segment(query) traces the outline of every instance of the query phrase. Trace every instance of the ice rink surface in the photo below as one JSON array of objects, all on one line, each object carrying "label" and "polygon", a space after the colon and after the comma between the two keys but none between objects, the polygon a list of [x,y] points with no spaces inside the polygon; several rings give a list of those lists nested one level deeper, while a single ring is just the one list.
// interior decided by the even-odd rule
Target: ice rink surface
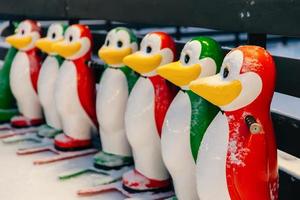
[{"label": "ice rink surface", "polygon": [[20,147],[24,147],[25,143],[13,144],[3,144],[0,140],[0,199],[3,200],[75,200],[79,199],[84,200],[115,200],[124,199],[124,196],[116,192],[112,192],[93,196],[81,197],[77,195],[77,190],[96,185],[101,178],[100,175],[93,174],[89,174],[79,177],[63,181],[58,180],[58,175],[71,169],[87,166],[92,160],[92,156],[88,156],[81,158],[44,165],[33,165],[33,161],[39,158],[53,155],[49,153],[21,156],[16,155],[16,150]]}]

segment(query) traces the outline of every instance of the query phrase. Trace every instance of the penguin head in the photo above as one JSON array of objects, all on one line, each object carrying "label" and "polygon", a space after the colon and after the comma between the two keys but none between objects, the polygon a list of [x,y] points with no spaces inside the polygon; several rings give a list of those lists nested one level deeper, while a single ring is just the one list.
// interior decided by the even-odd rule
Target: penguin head
[{"label": "penguin head", "polygon": [[106,37],[105,42],[101,48],[99,49],[98,54],[99,58],[103,60],[105,63],[113,67],[117,67],[122,66],[124,65],[123,60],[123,58],[133,53],[138,50],[137,38],[135,34],[130,30],[126,28],[122,27],[118,27],[113,29],[109,31]]},{"label": "penguin head", "polygon": [[38,22],[31,20],[23,20],[18,26],[15,32],[15,34],[6,38],[6,41],[14,47],[19,50],[23,51],[27,51],[32,49],[35,48],[35,42],[40,38],[41,32],[40,26]]},{"label": "penguin head", "polygon": [[58,42],[62,41],[64,38],[64,33],[67,27],[68,26],[57,23],[55,23],[50,25],[47,32],[47,36],[36,41],[36,47],[40,49],[42,51],[50,55],[54,55],[58,54],[53,50],[53,45]]},{"label": "penguin head", "polygon": [[267,108],[269,109],[275,86],[275,65],[272,56],[263,48],[255,46],[241,46],[234,49],[229,53],[225,57],[219,74],[213,76],[200,79],[191,82],[190,86],[191,90],[219,107],[225,111],[234,111],[249,106],[257,106],[260,108]]},{"label": "penguin head", "polygon": [[125,57],[123,61],[124,63],[135,71],[145,76],[151,76],[156,75],[156,68],[160,66],[174,61],[175,55],[176,55],[175,44],[171,36],[166,33],[162,32],[153,32],[146,35],[143,39],[140,46],[140,50],[130,55]]},{"label": "penguin head", "polygon": [[79,59],[85,57],[89,57],[91,56],[92,46],[93,45],[92,36],[90,30],[87,26],[79,24],[75,24],[70,26],[66,29],[64,36],[64,40],[61,41],[54,44],[52,48],[54,52],[68,60],[74,60]]},{"label": "penguin head", "polygon": [[181,53],[179,61],[170,63],[162,66],[157,69],[157,73],[174,84],[184,89],[188,89],[188,84],[192,81],[200,77],[204,77],[213,75],[219,72],[221,64],[223,58],[223,54],[221,48],[218,43],[214,40],[210,38],[206,37],[197,37],[186,43]]}]

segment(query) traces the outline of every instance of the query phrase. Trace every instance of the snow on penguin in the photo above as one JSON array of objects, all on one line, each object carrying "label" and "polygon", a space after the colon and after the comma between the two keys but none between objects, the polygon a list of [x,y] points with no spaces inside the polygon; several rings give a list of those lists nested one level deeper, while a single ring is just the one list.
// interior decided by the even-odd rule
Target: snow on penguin
[{"label": "snow on penguin", "polygon": [[39,128],[38,133],[39,136],[54,137],[56,134],[60,133],[62,128],[61,121],[58,114],[55,102],[54,94],[55,90],[55,84],[59,71],[60,66],[63,62],[63,58],[58,55],[53,50],[53,46],[54,44],[63,40],[63,36],[66,26],[56,23],[51,25],[50,25],[47,32],[47,36],[36,41],[36,47],[40,49],[48,55],[42,64],[38,80],[38,84],[37,86],[39,99],[43,108],[46,121],[47,124],[44,125]]},{"label": "snow on penguin", "polygon": [[166,112],[177,91],[173,86],[156,73],[156,67],[172,62],[175,57],[175,45],[173,40],[168,34],[161,32],[153,32],[146,35],[141,42],[141,46],[139,51],[124,58],[124,63],[135,71],[141,75],[130,94],[125,115],[125,124],[127,137],[132,148],[135,165],[135,169],[124,174],[123,177],[123,187],[129,191],[150,191],[165,190],[170,188],[170,178],[162,159],[160,139],[161,129]]},{"label": "snow on penguin", "polygon": [[218,112],[218,108],[189,90],[188,85],[191,81],[201,77],[211,76],[219,72],[223,57],[222,49],[215,40],[205,37],[197,37],[186,43],[181,53],[180,60],[157,68],[157,73],[163,77],[181,88],[181,89],[172,102],[166,115],[163,126],[161,140],[163,159],[169,172],[172,176],[175,192],[178,199],[182,199],[197,200],[198,198],[196,183],[196,162],[198,150],[205,131]]},{"label": "snow on penguin", "polygon": [[61,66],[57,79],[55,89],[55,98],[57,109],[62,121],[63,130],[64,134],[60,134],[55,137],[55,147],[59,150],[67,151],[72,150],[78,150],[90,148],[92,144],[91,139],[91,133],[96,130],[97,124],[95,104],[96,94],[95,83],[95,79],[91,69],[88,67],[87,62],[91,57],[92,45],[92,38],[91,33],[88,27],[84,25],[75,24],[67,28],[64,35],[64,40],[53,45],[53,50],[66,59]]},{"label": "snow on penguin", "polygon": [[44,123],[42,109],[37,93],[37,82],[41,65],[40,64],[40,58],[37,53],[38,49],[35,47],[35,43],[40,37],[40,28],[39,24],[35,21],[29,20],[23,20],[18,26],[15,34],[6,38],[6,41],[18,50],[16,55],[13,60],[10,72],[10,84],[11,90],[17,102],[18,108],[21,114],[20,116],[13,117],[11,120],[11,125],[17,127],[21,127],[36,126]]},{"label": "snow on penguin", "polygon": [[[259,200],[278,200],[278,180],[277,153],[274,133],[270,113],[270,104],[274,92],[275,82],[275,66],[272,57],[265,49],[255,46],[241,46],[232,50],[224,59],[220,73],[214,76],[201,79],[191,82],[190,86],[191,90],[219,107],[223,112],[219,112],[208,128],[201,143],[197,160],[197,187],[199,198],[209,200],[250,200],[254,199]],[[214,191],[217,187],[218,192]]]}]

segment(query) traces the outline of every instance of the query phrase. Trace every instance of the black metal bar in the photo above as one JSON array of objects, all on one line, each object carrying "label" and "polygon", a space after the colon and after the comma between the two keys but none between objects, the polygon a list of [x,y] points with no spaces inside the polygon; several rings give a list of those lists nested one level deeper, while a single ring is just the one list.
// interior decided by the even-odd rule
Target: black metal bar
[{"label": "black metal bar", "polygon": [[9,23],[9,25],[1,32],[1,36],[4,37],[8,36],[9,35],[13,34],[16,27],[14,26],[14,22],[10,20]]},{"label": "black metal bar", "polygon": [[235,46],[239,46],[241,41],[240,40],[239,35],[240,37],[240,33],[234,33],[235,39]]},{"label": "black metal bar", "polygon": [[178,40],[180,40],[182,36],[181,29],[180,31],[180,26],[176,26],[175,29],[176,29],[175,34],[175,38]]},{"label": "black metal bar", "polygon": [[[106,19],[134,23],[157,24],[171,25],[192,26],[202,27],[223,30],[240,32],[263,33],[269,33],[283,35],[300,36],[299,18],[300,18],[300,1],[271,0],[260,0],[250,1],[232,0],[228,1],[220,0],[213,0],[209,1],[201,0],[180,0],[176,1],[170,0],[153,0],[149,1],[141,0],[122,1],[116,0],[91,0],[87,1],[77,0],[69,0],[69,17],[75,16],[78,17],[88,17],[96,19]],[[277,25],[271,25],[275,23]]]},{"label": "black metal bar", "polygon": [[248,32],[248,42],[246,42],[250,45],[255,45],[260,46],[266,48],[267,35],[265,34],[259,34],[251,33],[249,34]]},{"label": "black metal bar", "polygon": [[272,119],[276,135],[277,145],[279,149],[297,157],[300,157],[300,150],[299,146],[300,134],[299,136],[300,121],[286,116],[275,113],[272,113]]},{"label": "black metal bar", "polygon": [[70,24],[68,25],[78,24],[79,23],[79,19],[69,19],[68,23]]},{"label": "black metal bar", "polygon": [[294,200],[299,199],[300,195],[300,189],[299,191],[300,185],[300,180],[298,180],[294,177],[282,171],[279,171],[279,199],[282,200]]},{"label": "black metal bar", "polygon": [[112,29],[112,25],[110,20],[107,20],[105,24],[105,27],[107,31],[111,30]]},{"label": "black metal bar", "polygon": [[209,1],[201,0],[180,0],[176,1],[172,0],[150,0],[152,1],[138,0],[123,1],[117,0],[90,0],[86,1],[78,0],[9,0],[0,0],[0,18],[4,17],[12,19],[19,18],[25,18],[72,19],[76,18],[85,19],[101,19],[146,24],[172,25],[183,26],[195,26],[228,31],[258,33],[264,33],[289,36],[296,36],[300,37],[300,28],[299,24],[300,14],[300,1],[272,0],[258,0],[250,1],[232,0],[228,1],[220,0],[213,0]]}]

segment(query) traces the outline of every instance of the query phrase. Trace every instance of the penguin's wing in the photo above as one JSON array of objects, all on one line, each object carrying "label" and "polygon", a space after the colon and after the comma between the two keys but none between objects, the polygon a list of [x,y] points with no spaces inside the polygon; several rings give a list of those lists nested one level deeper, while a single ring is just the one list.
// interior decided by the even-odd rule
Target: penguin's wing
[{"label": "penguin's wing", "polygon": [[91,68],[88,67],[84,59],[80,59],[75,61],[76,68],[77,72],[77,88],[80,102],[85,111],[96,127],[98,128],[98,123],[96,115],[96,84],[94,75]]},{"label": "penguin's wing", "polygon": [[35,48],[27,52],[28,58],[29,58],[30,72],[31,79],[32,85],[36,93],[37,93],[37,83],[39,75],[39,74],[41,67],[41,59],[37,52],[37,48],[36,50]]},{"label": "penguin's wing", "polygon": [[13,47],[11,47],[8,51],[5,57],[4,62],[0,70],[1,83],[0,86],[0,108],[4,109],[5,108],[13,108],[15,104],[14,96],[13,96],[10,88],[9,79],[9,75],[12,63],[14,58],[17,53],[17,49],[16,49]]},{"label": "penguin's wing", "polygon": [[192,154],[195,162],[196,162],[199,150],[200,145],[204,135],[207,129],[219,111],[219,108],[216,106],[207,101],[193,92],[189,90],[186,93],[188,94],[191,104],[192,113],[191,113],[190,134],[190,145]]},{"label": "penguin's wing", "polygon": [[171,103],[178,91],[178,90],[170,85],[166,80],[161,77],[157,75],[157,76],[150,77],[150,79],[153,85],[155,94],[155,103],[154,108],[156,125],[159,135],[160,137],[161,135],[161,131],[164,119],[167,111]]}]

